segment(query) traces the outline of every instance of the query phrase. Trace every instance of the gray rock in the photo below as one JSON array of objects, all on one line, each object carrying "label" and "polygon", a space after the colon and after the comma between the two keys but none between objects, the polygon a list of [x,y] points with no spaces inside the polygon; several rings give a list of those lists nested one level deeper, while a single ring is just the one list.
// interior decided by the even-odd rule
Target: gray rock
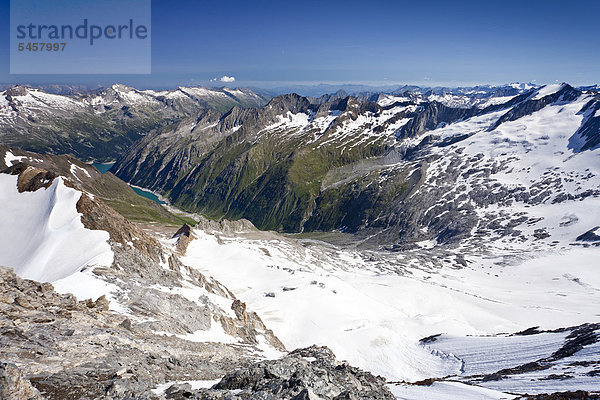
[{"label": "gray rock", "polygon": [[206,389],[195,392],[195,398],[203,398],[202,396],[218,390],[236,391],[236,393],[249,393],[251,398],[288,399],[306,400],[327,399],[395,399],[385,385],[385,378],[378,377],[342,362],[338,362],[329,348],[313,346],[308,348],[295,350],[279,360],[265,361],[238,370],[225,376],[213,389]]}]

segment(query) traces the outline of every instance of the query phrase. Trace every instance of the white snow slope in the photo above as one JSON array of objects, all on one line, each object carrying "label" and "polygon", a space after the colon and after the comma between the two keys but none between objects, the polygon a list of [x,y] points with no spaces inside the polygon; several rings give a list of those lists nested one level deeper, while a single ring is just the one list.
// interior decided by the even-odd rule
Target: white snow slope
[{"label": "white snow slope", "polygon": [[[322,249],[298,246],[281,240],[256,240],[212,235],[196,230],[197,239],[190,244],[184,262],[220,280],[262,317],[290,350],[315,343],[330,346],[339,358],[393,380],[412,381],[461,373],[462,360],[455,356],[418,343],[420,339],[433,334],[446,333],[460,336],[496,334],[502,332],[515,332],[536,325],[549,329],[600,320],[600,274],[589,268],[600,255],[600,248],[576,249],[560,254],[552,254],[517,265],[500,267],[494,265],[501,259],[477,260],[475,266],[462,269],[449,268],[438,270],[406,266],[404,260],[386,260],[387,270],[362,258],[360,254],[343,251],[324,255]],[[505,362],[511,365],[521,364],[521,356]],[[569,274],[564,272],[568,262]]]},{"label": "white snow slope", "polygon": [[0,265],[11,267],[22,277],[39,281],[52,282],[68,276],[88,265],[102,265],[107,266],[112,264],[113,254],[108,243],[109,235],[104,231],[93,231],[85,228],[76,209],[76,205],[82,193],[66,186],[61,178],[56,178],[50,187],[32,192],[19,193],[17,189],[17,177],[0,173],[0,249]]}]

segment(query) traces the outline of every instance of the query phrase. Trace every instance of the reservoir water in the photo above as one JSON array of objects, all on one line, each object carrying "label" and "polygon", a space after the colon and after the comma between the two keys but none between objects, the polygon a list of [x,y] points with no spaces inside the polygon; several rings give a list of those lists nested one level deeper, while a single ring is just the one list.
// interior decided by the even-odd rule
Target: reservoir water
[{"label": "reservoir water", "polygon": [[92,164],[97,170],[103,174],[109,171],[109,169],[115,164],[113,163],[92,163]]},{"label": "reservoir water", "polygon": [[[131,188],[139,195],[146,198],[151,200],[159,204],[163,205],[168,204],[161,200],[153,193],[144,189],[134,187],[130,185]],[[100,172],[103,174],[109,171],[114,164],[115,163],[93,163],[92,165]]]},{"label": "reservoir water", "polygon": [[131,188],[139,195],[146,198],[151,200],[159,204],[163,205],[167,204],[167,203],[161,200],[153,193],[149,191],[140,188],[134,187],[130,185]]}]

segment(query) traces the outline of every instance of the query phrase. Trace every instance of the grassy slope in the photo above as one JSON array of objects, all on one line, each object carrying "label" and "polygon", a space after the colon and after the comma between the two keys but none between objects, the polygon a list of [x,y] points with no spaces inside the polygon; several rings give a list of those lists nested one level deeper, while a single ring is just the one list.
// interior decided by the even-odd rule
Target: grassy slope
[{"label": "grassy slope", "polygon": [[92,182],[93,193],[103,200],[109,206],[131,221],[139,222],[154,223],[162,225],[179,226],[185,223],[193,225],[196,223],[192,219],[174,214],[170,212],[164,207],[151,200],[139,195],[124,182],[109,172]]},{"label": "grassy slope", "polygon": [[[328,230],[338,228],[349,206],[359,207],[353,199],[360,191],[350,189],[322,191],[323,181],[331,170],[370,157],[380,155],[385,149],[381,142],[371,143],[365,146],[341,149],[336,141],[319,147],[319,141],[308,145],[305,138],[285,132],[276,132],[264,136],[255,142],[230,139],[222,142],[200,160],[197,168],[185,175],[169,194],[179,208],[200,212],[213,219],[248,219],[259,228],[287,232],[298,232],[315,211],[320,216],[305,227],[312,230]],[[360,220],[350,221],[352,226],[360,225]],[[368,186],[368,182],[360,182],[362,187]],[[360,206],[367,206],[363,200]]]}]

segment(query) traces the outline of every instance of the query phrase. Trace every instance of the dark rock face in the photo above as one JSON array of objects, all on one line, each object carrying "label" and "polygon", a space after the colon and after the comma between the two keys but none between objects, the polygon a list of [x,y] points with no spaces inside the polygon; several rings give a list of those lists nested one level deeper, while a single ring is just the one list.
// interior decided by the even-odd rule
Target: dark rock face
[{"label": "dark rock face", "polygon": [[584,233],[576,238],[577,241],[592,242],[600,241],[600,235],[597,234],[597,232],[600,228],[600,226],[597,226]]},{"label": "dark rock face", "polygon": [[396,136],[400,139],[414,137],[429,130],[434,129],[440,125],[454,122],[475,115],[479,110],[476,108],[465,109],[461,108],[454,108],[448,107],[440,103],[434,101],[425,105],[423,111],[419,113],[404,126]]},{"label": "dark rock face", "polygon": [[578,131],[569,139],[569,148],[570,148],[577,152],[594,149],[600,146],[600,95],[596,95],[594,99],[589,102],[580,112],[584,117],[582,124]]},{"label": "dark rock face", "polygon": [[179,228],[175,234],[174,233],[173,238],[175,238],[183,236],[190,237],[191,233],[191,228],[188,224],[184,224],[181,228]]},{"label": "dark rock face", "polygon": [[227,375],[211,389],[193,390],[188,386],[176,385],[167,390],[166,395],[167,399],[183,399],[187,398],[202,399],[257,399],[332,400],[352,399],[361,400],[377,400],[395,399],[385,385],[385,380],[347,364],[337,362],[331,350],[325,347],[312,346],[308,348],[299,349],[278,360],[260,362],[249,367],[240,369]]},{"label": "dark rock face", "polygon": [[190,225],[185,224],[180,228],[179,228],[172,238],[177,238],[176,246],[179,253],[183,255],[186,251],[189,244],[193,238]]}]

